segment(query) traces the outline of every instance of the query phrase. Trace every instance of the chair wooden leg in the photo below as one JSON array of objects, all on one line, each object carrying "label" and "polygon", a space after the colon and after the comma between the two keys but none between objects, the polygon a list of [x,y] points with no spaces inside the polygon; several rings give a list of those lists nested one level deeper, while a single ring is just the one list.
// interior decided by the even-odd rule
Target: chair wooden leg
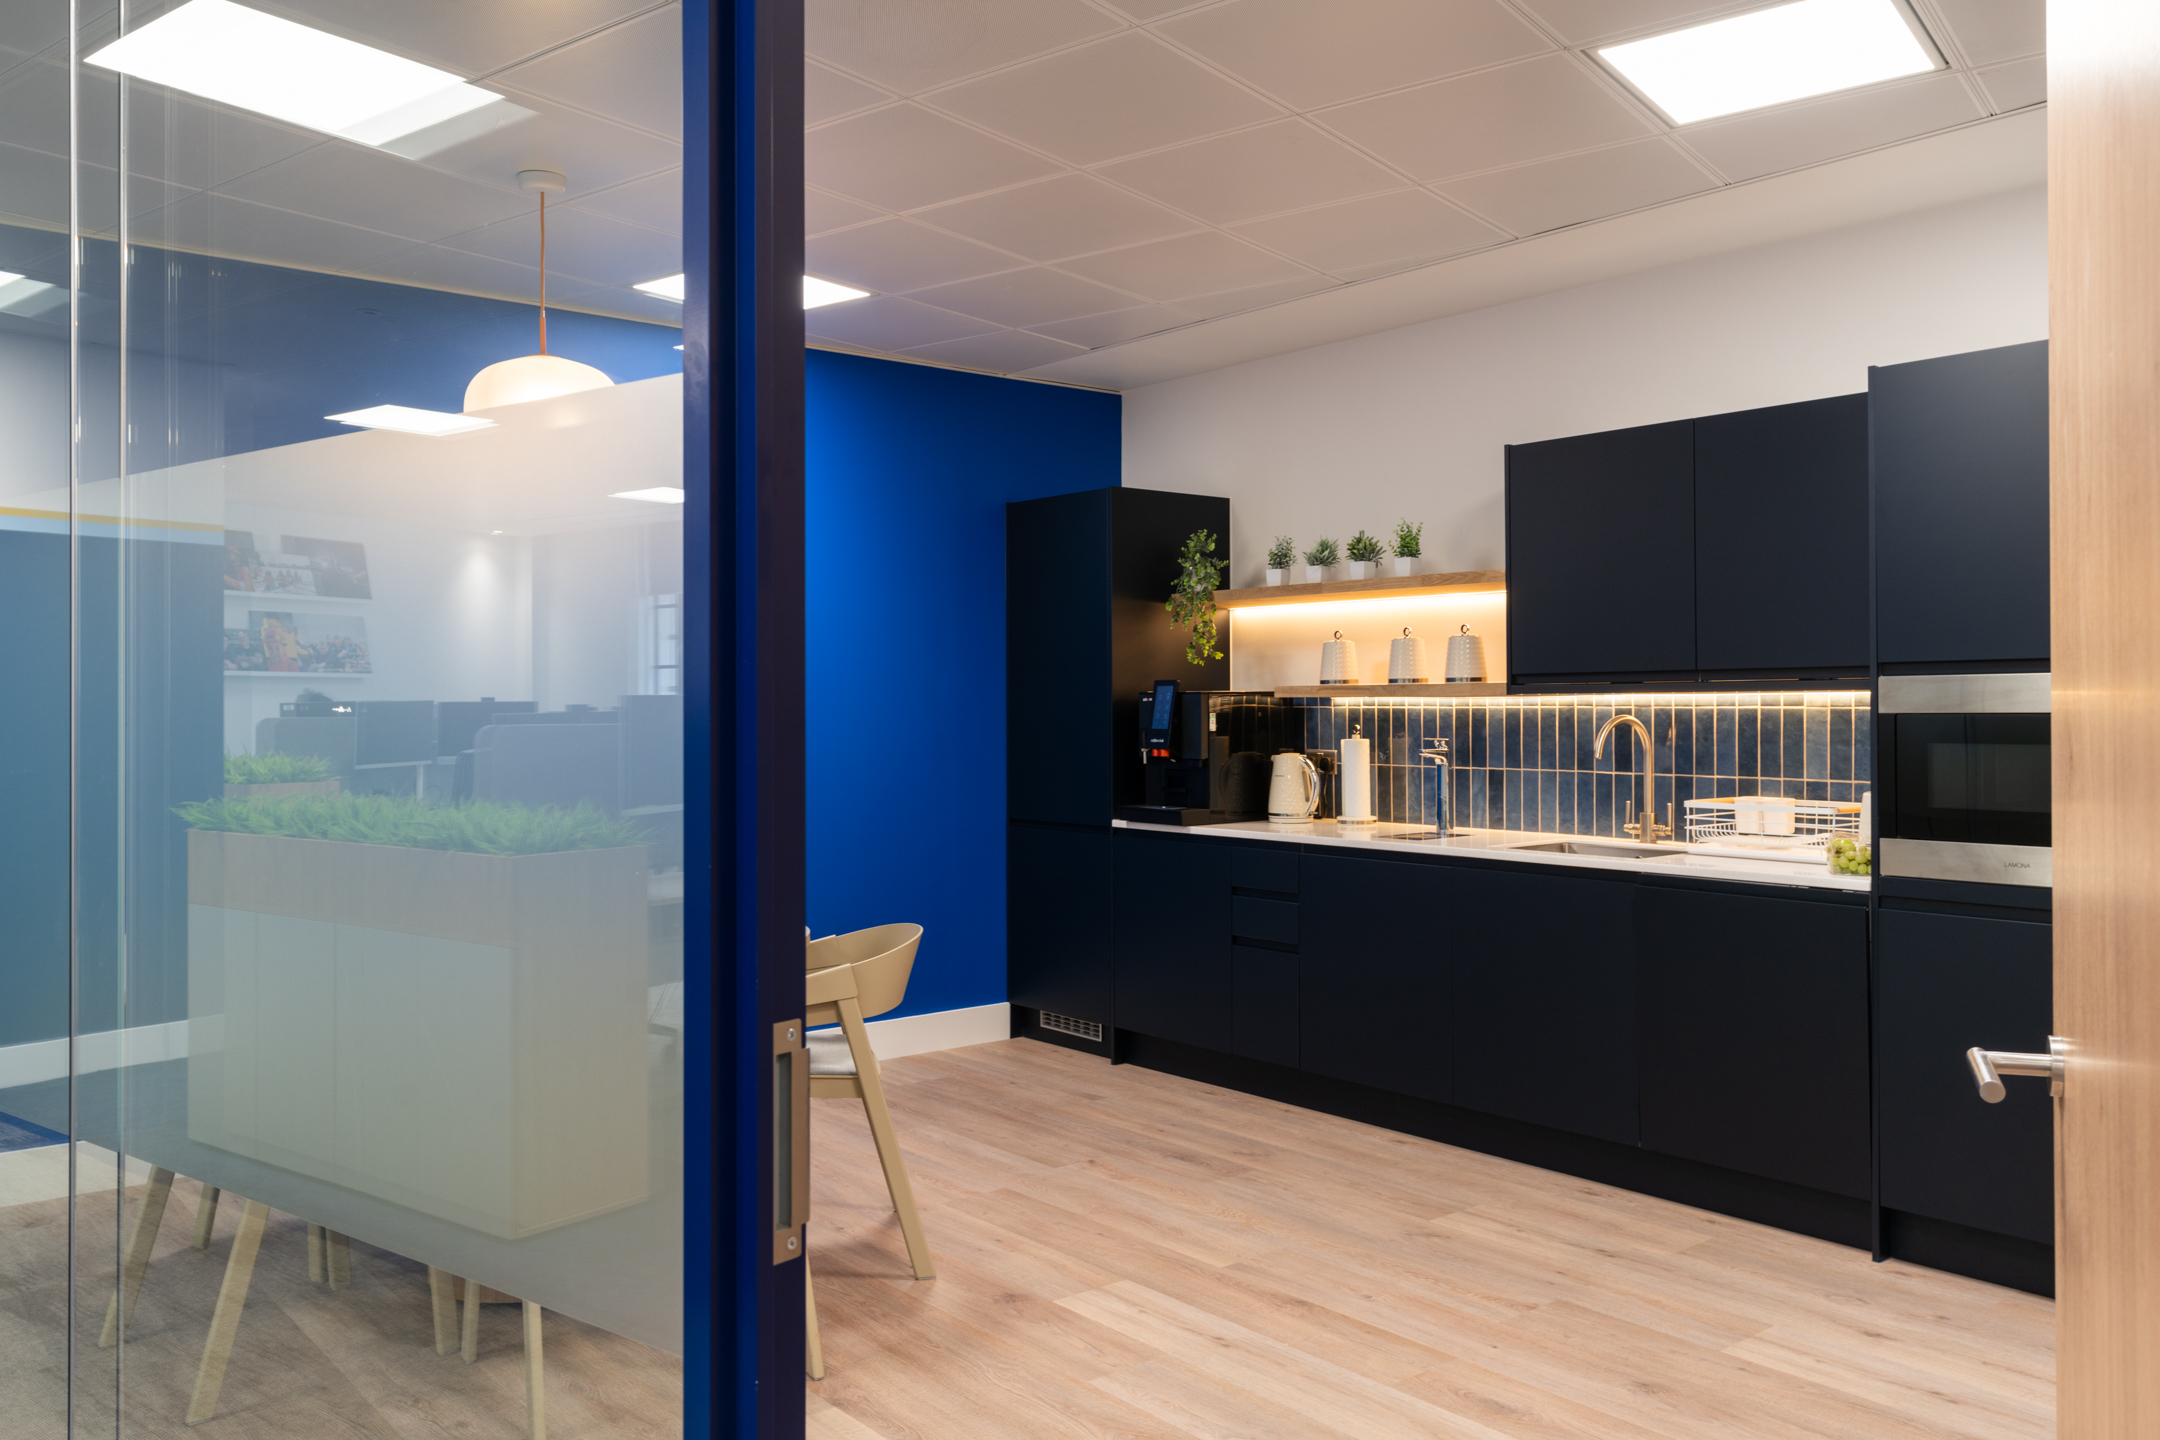
[{"label": "chair wooden leg", "polygon": [[458,1351],[459,1345],[457,1308],[453,1292],[453,1278],[446,1272],[431,1266],[427,1271],[433,1318],[435,1347],[437,1355],[448,1355]]},{"label": "chair wooden leg", "polygon": [[810,1379],[820,1381],[825,1378],[825,1367],[822,1352],[821,1336],[817,1316],[815,1292],[806,1256],[804,1264],[806,1315],[806,1370]]},{"label": "chair wooden leg", "polygon": [[542,1343],[542,1309],[536,1302],[522,1301],[525,1375],[528,1400],[528,1440],[546,1440],[544,1377],[544,1361]]},{"label": "chair wooden leg", "polygon": [[349,1287],[351,1280],[351,1271],[349,1237],[340,1232],[324,1230],[326,1279],[331,1289],[336,1290]]},{"label": "chair wooden leg", "polygon": [[903,1156],[891,1120],[875,1055],[871,1048],[858,1006],[852,998],[839,1001],[842,1024],[854,1057],[863,1100],[888,1187],[903,1233],[916,1279],[934,1279],[934,1265],[917,1210]]},{"label": "chair wooden leg", "polygon": [[220,1193],[219,1188],[203,1185],[197,1207],[192,1245],[196,1250],[207,1250],[211,1241]]},{"label": "chair wooden leg", "polygon": [[310,1223],[306,1226],[308,1255],[308,1277],[311,1283],[322,1283],[326,1277],[325,1237],[322,1226]]},{"label": "chair wooden leg", "polygon": [[108,1306],[98,1342],[100,1349],[111,1349],[118,1341],[122,1330],[132,1319],[159,1230],[174,1176],[171,1170],[153,1166],[150,1172],[147,1188],[124,1251],[119,1285]]},{"label": "chair wooden leg", "polygon": [[185,1421],[192,1427],[214,1416],[269,1214],[268,1205],[250,1200],[245,1205],[221,1286]]},{"label": "chair wooden leg", "polygon": [[464,1364],[472,1364],[477,1360],[479,1318],[482,1286],[469,1278],[464,1281],[464,1294],[462,1324],[461,1355]]}]

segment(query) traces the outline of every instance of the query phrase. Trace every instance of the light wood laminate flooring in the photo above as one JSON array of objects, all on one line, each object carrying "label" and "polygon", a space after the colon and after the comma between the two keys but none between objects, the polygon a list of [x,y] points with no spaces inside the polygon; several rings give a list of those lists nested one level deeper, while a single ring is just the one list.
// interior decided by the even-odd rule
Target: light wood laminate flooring
[{"label": "light wood laminate flooring", "polygon": [[893,1061],[883,1069],[939,1275],[913,1280],[859,1103],[816,1103],[811,1239],[828,1379],[808,1385],[811,1440],[963,1440],[1018,1437],[1463,1437],[1467,1440],[1922,1440],[2041,1440],[2054,1434],[2053,1304],[2043,1299],[1597,1184],[1029,1041],[1018,1040]]}]

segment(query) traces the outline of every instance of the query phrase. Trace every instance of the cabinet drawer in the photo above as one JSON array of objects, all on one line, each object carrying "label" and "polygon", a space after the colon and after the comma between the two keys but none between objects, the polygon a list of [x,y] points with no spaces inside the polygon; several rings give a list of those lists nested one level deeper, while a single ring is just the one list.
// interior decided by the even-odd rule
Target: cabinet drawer
[{"label": "cabinet drawer", "polygon": [[1297,894],[1299,889],[1299,853],[1286,846],[1239,846],[1233,852],[1232,883],[1235,888]]},{"label": "cabinet drawer", "polygon": [[1299,937],[1298,904],[1291,902],[1270,900],[1235,895],[1232,899],[1232,934],[1235,938],[1295,945]]}]

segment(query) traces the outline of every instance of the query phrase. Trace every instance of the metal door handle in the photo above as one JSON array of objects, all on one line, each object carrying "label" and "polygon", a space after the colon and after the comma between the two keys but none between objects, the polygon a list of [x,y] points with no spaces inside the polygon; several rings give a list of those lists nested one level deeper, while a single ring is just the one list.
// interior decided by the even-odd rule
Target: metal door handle
[{"label": "metal door handle", "polygon": [[2060,1037],[2050,1036],[2050,1053],[2044,1054],[1995,1051],[1973,1046],[1966,1055],[1981,1098],[1989,1104],[2002,1102],[2006,1091],[2001,1077],[2006,1075],[2043,1077],[2050,1080],[2050,1095],[2059,1097],[2063,1094],[2068,1043]]}]

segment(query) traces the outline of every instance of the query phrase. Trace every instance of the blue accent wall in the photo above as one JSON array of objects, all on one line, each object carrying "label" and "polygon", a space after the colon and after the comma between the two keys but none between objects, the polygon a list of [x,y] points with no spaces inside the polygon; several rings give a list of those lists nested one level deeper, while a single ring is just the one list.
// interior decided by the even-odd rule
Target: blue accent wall
[{"label": "blue accent wall", "polygon": [[808,922],[819,936],[907,920],[926,929],[901,1016],[1001,1002],[1005,998],[1005,716],[1004,505],[1013,501],[1117,485],[1120,477],[1121,397],[822,351],[807,353]]}]

